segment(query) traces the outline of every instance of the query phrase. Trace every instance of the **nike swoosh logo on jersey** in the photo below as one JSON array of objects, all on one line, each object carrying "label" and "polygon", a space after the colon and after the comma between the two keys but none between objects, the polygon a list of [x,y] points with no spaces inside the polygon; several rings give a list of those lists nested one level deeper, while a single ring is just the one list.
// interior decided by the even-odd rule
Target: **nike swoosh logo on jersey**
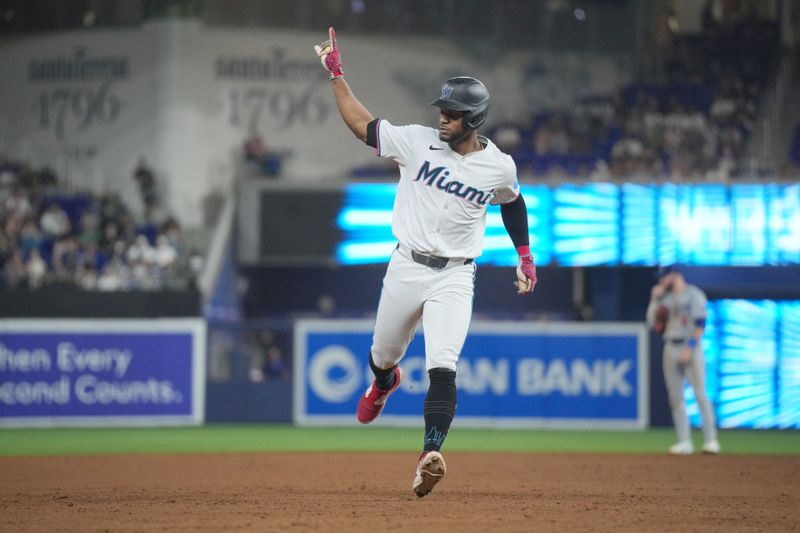
[{"label": "nike swoosh logo on jersey", "polygon": [[437,147],[433,145],[430,145],[429,148],[431,150],[442,150],[445,149],[441,147]]}]

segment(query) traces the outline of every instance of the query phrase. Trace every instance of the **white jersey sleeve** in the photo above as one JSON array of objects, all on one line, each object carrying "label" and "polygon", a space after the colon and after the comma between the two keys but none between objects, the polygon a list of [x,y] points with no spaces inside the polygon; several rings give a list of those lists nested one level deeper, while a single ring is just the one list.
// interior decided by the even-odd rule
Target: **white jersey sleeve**
[{"label": "white jersey sleeve", "polygon": [[422,128],[416,125],[396,126],[386,120],[380,119],[377,126],[377,146],[376,148],[378,157],[392,158],[399,163],[404,164],[411,159],[412,155],[414,137],[420,132],[415,131]]},{"label": "white jersey sleeve", "polygon": [[494,190],[493,195],[489,203],[492,205],[498,205],[508,203],[514,200],[519,196],[520,190],[517,174],[516,166],[512,158],[506,154],[503,154],[504,158],[505,182]]}]

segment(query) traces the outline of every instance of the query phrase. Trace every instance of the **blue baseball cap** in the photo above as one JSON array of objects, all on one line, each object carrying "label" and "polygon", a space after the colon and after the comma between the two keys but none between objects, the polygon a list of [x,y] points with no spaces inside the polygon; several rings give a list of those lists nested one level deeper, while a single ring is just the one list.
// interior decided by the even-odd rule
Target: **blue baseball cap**
[{"label": "blue baseball cap", "polygon": [[674,272],[678,272],[677,265],[671,264],[673,265],[666,265],[660,266],[657,270],[655,274],[655,279],[659,280],[665,276]]}]

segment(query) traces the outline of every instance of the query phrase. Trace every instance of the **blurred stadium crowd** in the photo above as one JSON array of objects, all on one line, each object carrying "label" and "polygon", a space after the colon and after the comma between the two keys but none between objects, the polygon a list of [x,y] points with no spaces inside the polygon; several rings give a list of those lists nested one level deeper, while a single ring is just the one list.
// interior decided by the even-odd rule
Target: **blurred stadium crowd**
[{"label": "blurred stadium crowd", "polygon": [[[10,289],[36,289],[46,286],[74,286],[88,290],[111,291],[185,289],[198,273],[197,256],[190,255],[183,246],[181,225],[174,218],[168,216],[158,223],[150,219],[138,221],[115,193],[98,194],[93,192],[67,193],[56,175],[48,169],[37,170],[20,161],[2,161],[0,167],[0,286]],[[153,207],[155,200],[152,183],[153,177],[149,170],[139,166],[135,176],[140,185],[145,206]]]},{"label": "blurred stadium crowd", "polygon": [[[730,179],[763,177],[800,178],[800,125],[791,151],[776,177],[773,170],[753,168],[743,165],[746,144],[755,126],[759,104],[774,75],[780,53],[777,22],[761,18],[743,3],[717,20],[709,11],[703,16],[703,32],[695,35],[668,34],[664,48],[662,81],[656,83],[640,81],[621,87],[613,94],[601,94],[583,98],[568,108],[547,109],[516,121],[496,124],[486,133],[500,148],[514,156],[521,181],[577,179],[614,180],[726,181]],[[376,165],[354,170],[354,177],[373,176],[377,170],[388,178],[394,175],[393,167]]]},{"label": "blurred stadium crowd", "polygon": [[617,94],[586,99],[569,111],[555,110],[539,114],[526,126],[504,125],[494,133],[499,143],[517,155],[523,177],[562,177],[575,176],[605,179],[667,178],[673,181],[696,180],[724,180],[740,175],[736,163],[743,154],[745,142],[753,128],[758,102],[774,67],[777,43],[774,24],[755,18],[745,18],[729,25],[718,27],[692,39],[676,40],[669,46],[666,64],[666,81],[661,84],[634,84],[621,88]]}]

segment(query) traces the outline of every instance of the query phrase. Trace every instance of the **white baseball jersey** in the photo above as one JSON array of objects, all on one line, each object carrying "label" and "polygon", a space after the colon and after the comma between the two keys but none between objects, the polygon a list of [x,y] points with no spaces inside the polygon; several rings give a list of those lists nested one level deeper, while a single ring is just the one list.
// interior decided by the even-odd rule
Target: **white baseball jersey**
[{"label": "white baseball jersey", "polygon": [[693,336],[697,320],[706,318],[706,309],[707,299],[704,293],[696,285],[687,284],[681,293],[667,292],[656,301],[651,301],[648,307],[647,315],[648,323],[652,326],[654,322],[655,311],[658,306],[663,305],[670,309],[663,337],[666,340],[686,340]]},{"label": "white baseball jersey", "polygon": [[696,401],[700,410],[705,443],[717,440],[716,423],[713,407],[705,389],[706,378],[705,363],[702,343],[698,343],[692,350],[692,355],[688,363],[682,363],[680,359],[682,353],[688,346],[686,341],[694,336],[698,320],[706,318],[707,297],[700,288],[692,284],[687,284],[681,293],[667,292],[657,300],[652,300],[648,306],[646,318],[650,326],[654,325],[656,309],[663,304],[669,309],[669,316],[663,336],[665,340],[662,361],[663,372],[678,441],[691,441],[691,431],[685,404],[684,381],[688,380],[693,389]]},{"label": "white baseball jersey", "polygon": [[417,125],[395,126],[385,120],[379,120],[377,130],[377,156],[392,158],[400,165],[400,179],[393,212],[392,229],[394,236],[402,243],[419,252],[436,256],[473,258],[481,255],[485,230],[487,205],[509,203],[519,195],[519,185],[516,174],[516,166],[512,158],[498,149],[489,139],[479,136],[484,149],[463,156],[452,150],[448,144],[439,140],[437,129]]}]

